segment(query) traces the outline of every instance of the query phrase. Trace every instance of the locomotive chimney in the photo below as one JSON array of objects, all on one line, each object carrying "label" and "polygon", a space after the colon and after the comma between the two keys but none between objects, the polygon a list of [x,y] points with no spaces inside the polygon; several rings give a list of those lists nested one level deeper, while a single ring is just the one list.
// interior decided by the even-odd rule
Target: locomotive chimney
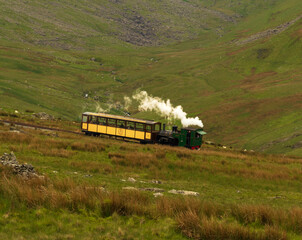
[{"label": "locomotive chimney", "polygon": [[165,128],[166,124],[163,124],[163,131],[165,131]]},{"label": "locomotive chimney", "polygon": [[172,128],[172,132],[177,132],[177,126],[173,126]]}]

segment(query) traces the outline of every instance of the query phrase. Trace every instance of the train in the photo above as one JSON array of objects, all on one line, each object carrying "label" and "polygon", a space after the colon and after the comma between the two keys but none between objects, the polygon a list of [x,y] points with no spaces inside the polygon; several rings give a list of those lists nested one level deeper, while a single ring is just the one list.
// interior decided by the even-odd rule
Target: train
[{"label": "train", "polygon": [[86,135],[95,136],[106,135],[118,138],[135,140],[145,144],[148,143],[155,143],[173,146],[179,146],[194,149],[200,149],[203,137],[206,133],[203,128],[189,127],[185,127],[180,129],[176,126],[173,126],[171,130],[166,130],[166,126],[160,122],[146,120],[103,113],[98,113],[86,112],[82,114],[81,129]]}]

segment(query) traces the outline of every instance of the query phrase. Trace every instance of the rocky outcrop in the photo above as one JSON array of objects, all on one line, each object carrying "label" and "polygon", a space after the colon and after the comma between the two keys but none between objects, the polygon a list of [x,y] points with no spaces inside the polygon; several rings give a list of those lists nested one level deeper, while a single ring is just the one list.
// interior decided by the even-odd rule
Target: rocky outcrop
[{"label": "rocky outcrop", "polygon": [[36,172],[33,166],[29,164],[19,164],[14,153],[13,152],[9,153],[11,154],[5,153],[0,157],[0,163],[4,166],[6,166],[12,169],[13,173],[26,178],[39,177],[39,176]]},{"label": "rocky outcrop", "polygon": [[302,18],[302,15],[300,15],[300,16],[291,21],[287,22],[276,27],[271,29],[266,30],[262,32],[257,33],[246,38],[235,41],[235,42],[237,45],[241,45],[249,43],[257,40],[269,37],[273,35],[279,34],[287,29]]},{"label": "rocky outcrop", "polygon": [[55,117],[51,115],[44,112],[40,112],[38,113],[34,113],[33,116],[38,118],[42,120],[54,120],[55,118]]}]

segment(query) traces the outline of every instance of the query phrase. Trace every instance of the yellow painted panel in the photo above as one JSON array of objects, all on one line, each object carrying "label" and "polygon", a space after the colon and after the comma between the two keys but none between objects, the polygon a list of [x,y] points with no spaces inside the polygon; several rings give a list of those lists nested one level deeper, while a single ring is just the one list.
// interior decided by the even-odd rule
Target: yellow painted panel
[{"label": "yellow painted panel", "polygon": [[88,131],[93,132],[97,132],[97,125],[95,124],[88,124]]},{"label": "yellow painted panel", "polygon": [[135,131],[135,138],[140,139],[145,139],[145,132],[137,131]]},{"label": "yellow painted panel", "polygon": [[125,131],[126,133],[125,129],[121,128],[117,128],[116,131],[116,135],[119,136],[123,136],[124,138],[125,134]]},{"label": "yellow painted panel", "polygon": [[106,132],[107,128],[106,130],[107,127],[102,125],[99,125],[98,128],[98,132],[101,133],[106,134]]},{"label": "yellow painted panel", "polygon": [[135,137],[135,131],[133,130],[126,130],[126,137],[133,138]]},{"label": "yellow painted panel", "polygon": [[151,139],[151,133],[146,132],[146,139]]},{"label": "yellow painted panel", "polygon": [[82,123],[82,129],[88,130],[87,129],[87,123]]},{"label": "yellow painted panel", "polygon": [[107,134],[114,135],[116,134],[116,128],[114,127],[107,127]]}]

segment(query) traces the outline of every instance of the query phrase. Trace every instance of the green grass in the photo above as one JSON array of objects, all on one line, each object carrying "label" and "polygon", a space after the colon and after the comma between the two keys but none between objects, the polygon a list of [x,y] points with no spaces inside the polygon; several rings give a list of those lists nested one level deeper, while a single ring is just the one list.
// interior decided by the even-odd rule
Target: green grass
[{"label": "green grass", "polygon": [[[272,231],[279,236],[286,234],[288,239],[300,239],[302,232],[301,217],[298,213],[301,209],[301,159],[285,157],[281,155],[267,155],[203,146],[199,152],[177,147],[167,147],[155,145],[142,145],[135,143],[129,143],[107,138],[97,138],[61,133],[55,135],[40,130],[20,129],[23,133],[9,133],[9,126],[0,125],[0,153],[14,151],[19,162],[32,164],[39,173],[45,175],[45,180],[25,181],[12,174],[5,168],[0,168],[0,179],[1,183],[0,194],[0,235],[2,239],[20,238],[33,239],[47,238],[53,239],[182,239],[189,237],[195,238],[199,234],[216,239],[210,232],[215,230],[217,236],[236,236],[242,234],[241,239],[250,239],[247,234],[266,233],[266,239],[275,239]],[[163,197],[156,198],[149,192],[132,192],[122,191],[123,186],[141,188],[155,187],[164,189]],[[179,197],[167,192],[171,189],[197,191],[200,195],[196,197]],[[56,125],[61,128],[68,125],[75,129],[76,123],[44,121],[43,125]],[[151,183],[152,179],[161,180],[161,184]],[[106,192],[95,191],[100,187],[104,187]],[[128,177],[135,178],[136,182],[127,181]],[[260,235],[254,235],[253,239],[262,239]],[[28,116],[22,116],[19,120],[25,121]],[[286,220],[290,211],[294,211],[289,215],[290,219]],[[223,229],[219,224],[230,230]]]},{"label": "green grass", "polygon": [[[301,133],[299,128],[301,111],[301,47],[301,20],[282,33],[241,46],[231,42],[271,28],[294,19],[301,13],[302,7],[300,1],[242,1],[241,4],[222,0],[218,1],[187,1],[164,5],[160,2],[128,1],[118,4],[94,1],[88,6],[83,0],[72,3],[64,1],[58,5],[36,0],[23,6],[18,0],[9,5],[4,2],[0,19],[1,28],[0,53],[0,97],[1,107],[9,109],[44,111],[56,116],[78,121],[83,111],[96,111],[99,104],[103,109],[113,105],[112,113],[122,113],[117,109],[117,103],[123,105],[123,96],[131,96],[135,90],[141,89],[165,99],[169,98],[175,106],[181,104],[190,116],[199,116],[204,122],[210,140],[228,145],[273,153],[295,154],[301,156],[301,150],[290,147],[301,141],[290,136]],[[138,14],[156,26],[156,41],[161,42],[162,46],[136,46],[124,41],[125,33],[122,29],[127,28],[132,34],[136,34],[129,24],[116,20],[122,18],[123,14],[129,14],[124,19],[131,19]],[[228,22],[204,9],[203,7],[230,15],[240,14],[235,23]],[[152,113],[139,113],[133,106],[129,111],[138,117],[165,121]],[[288,138],[283,144],[269,144]],[[178,9],[183,9],[183,16],[178,14]],[[170,26],[167,31],[163,26]],[[217,34],[217,27],[222,35]],[[204,27],[199,27],[201,21]],[[89,97],[83,98],[86,93]]]},{"label": "green grass", "polygon": [[170,219],[162,219],[157,221],[153,221],[139,216],[123,217],[115,214],[106,218],[99,217],[92,213],[85,212],[84,208],[81,213],[71,213],[67,211],[53,211],[42,207],[37,209],[29,210],[25,206],[16,208],[18,212],[11,213],[9,208],[2,212],[4,216],[0,224],[2,226],[0,235],[2,239],[21,239],[22,237],[28,239],[87,239],[174,239],[186,239],[174,231],[174,221]]}]

